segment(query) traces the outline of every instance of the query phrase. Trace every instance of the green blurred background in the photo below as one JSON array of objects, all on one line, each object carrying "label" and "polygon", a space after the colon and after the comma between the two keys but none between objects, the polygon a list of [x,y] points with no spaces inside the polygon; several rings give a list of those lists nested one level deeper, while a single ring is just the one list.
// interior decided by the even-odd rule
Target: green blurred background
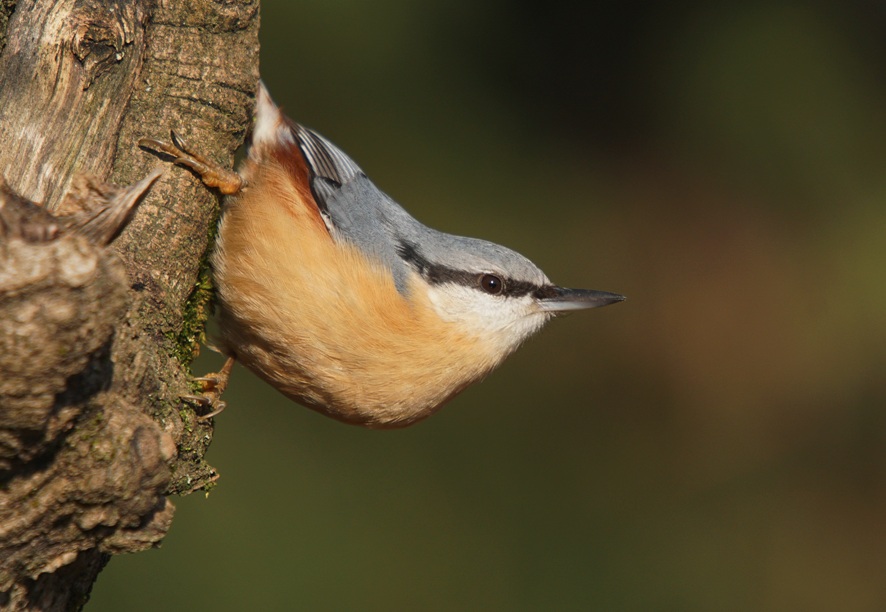
[{"label": "green blurred background", "polygon": [[[377,432],[345,426],[290,403],[243,369],[236,369],[208,460],[222,473],[216,490],[177,500],[178,514],[162,549],[112,560],[93,591],[92,610],[886,610],[886,188],[886,10],[882,2],[688,2],[664,3],[407,0],[266,2],[262,6],[262,75],[288,115],[319,130],[353,156],[379,185],[429,226],[501,242],[528,255],[559,283],[625,293],[626,303],[557,320],[494,373],[428,421],[403,431]],[[221,359],[211,354],[194,366],[198,373],[217,368]]]}]

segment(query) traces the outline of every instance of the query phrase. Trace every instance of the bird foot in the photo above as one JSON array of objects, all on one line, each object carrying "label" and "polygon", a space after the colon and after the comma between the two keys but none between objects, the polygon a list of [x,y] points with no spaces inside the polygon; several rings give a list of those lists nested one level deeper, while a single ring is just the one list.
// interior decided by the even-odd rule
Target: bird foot
[{"label": "bird foot", "polygon": [[234,357],[228,357],[223,366],[217,373],[212,373],[192,379],[200,383],[201,389],[200,394],[190,394],[181,396],[182,399],[190,401],[210,410],[207,414],[197,416],[198,420],[207,420],[221,413],[226,408],[226,403],[220,398],[227,386],[234,361]]},{"label": "bird foot", "polygon": [[237,193],[244,187],[244,182],[240,175],[217,164],[192,151],[183,138],[174,131],[170,130],[171,142],[147,138],[139,139],[138,145],[171,156],[175,164],[190,168],[199,175],[202,181],[207,187],[216,188],[223,194],[228,195]]}]

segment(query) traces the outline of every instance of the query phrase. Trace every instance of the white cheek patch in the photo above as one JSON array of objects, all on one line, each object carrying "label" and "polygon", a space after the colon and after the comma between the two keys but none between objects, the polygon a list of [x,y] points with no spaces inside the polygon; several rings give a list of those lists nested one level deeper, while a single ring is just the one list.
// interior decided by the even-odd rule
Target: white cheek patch
[{"label": "white cheek patch", "polygon": [[540,312],[531,296],[512,297],[488,295],[477,290],[452,283],[428,286],[428,297],[441,319],[460,327],[463,331],[477,336],[488,342],[497,344],[500,351],[510,352],[531,335],[539,330],[550,317],[549,313]]}]

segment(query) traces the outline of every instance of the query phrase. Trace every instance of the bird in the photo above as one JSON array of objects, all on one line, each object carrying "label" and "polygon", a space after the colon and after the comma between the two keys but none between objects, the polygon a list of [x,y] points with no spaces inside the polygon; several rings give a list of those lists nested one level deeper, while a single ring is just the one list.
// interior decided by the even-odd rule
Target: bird
[{"label": "bird", "polygon": [[531,260],[506,247],[484,240],[453,235],[423,225],[380,189],[347,154],[318,133],[286,117],[260,81],[256,92],[253,129],[246,159],[235,173],[195,153],[178,135],[171,131],[172,142],[143,138],[138,144],[172,156],[175,163],[193,169],[205,183],[226,195],[211,262],[219,307],[220,350],[229,357],[220,375],[202,378],[223,389],[235,359],[293,401],[345,423],[380,429],[402,428],[427,418],[471,384],[482,379],[556,315],[623,302],[623,295],[602,291],[565,288],[554,284]]}]

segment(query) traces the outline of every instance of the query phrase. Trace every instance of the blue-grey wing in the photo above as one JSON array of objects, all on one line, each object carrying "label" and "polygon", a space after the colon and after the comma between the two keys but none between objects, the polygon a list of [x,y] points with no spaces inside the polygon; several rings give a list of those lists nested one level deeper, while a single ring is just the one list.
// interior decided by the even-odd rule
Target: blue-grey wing
[{"label": "blue-grey wing", "polygon": [[419,234],[428,230],[412,217],[401,207],[372,183],[358,165],[327,139],[307,128],[294,123],[294,132],[309,169],[312,193],[334,239],[348,241],[361,249],[365,254],[381,263],[390,270],[399,291],[405,294],[408,270],[398,253],[402,233]]}]

